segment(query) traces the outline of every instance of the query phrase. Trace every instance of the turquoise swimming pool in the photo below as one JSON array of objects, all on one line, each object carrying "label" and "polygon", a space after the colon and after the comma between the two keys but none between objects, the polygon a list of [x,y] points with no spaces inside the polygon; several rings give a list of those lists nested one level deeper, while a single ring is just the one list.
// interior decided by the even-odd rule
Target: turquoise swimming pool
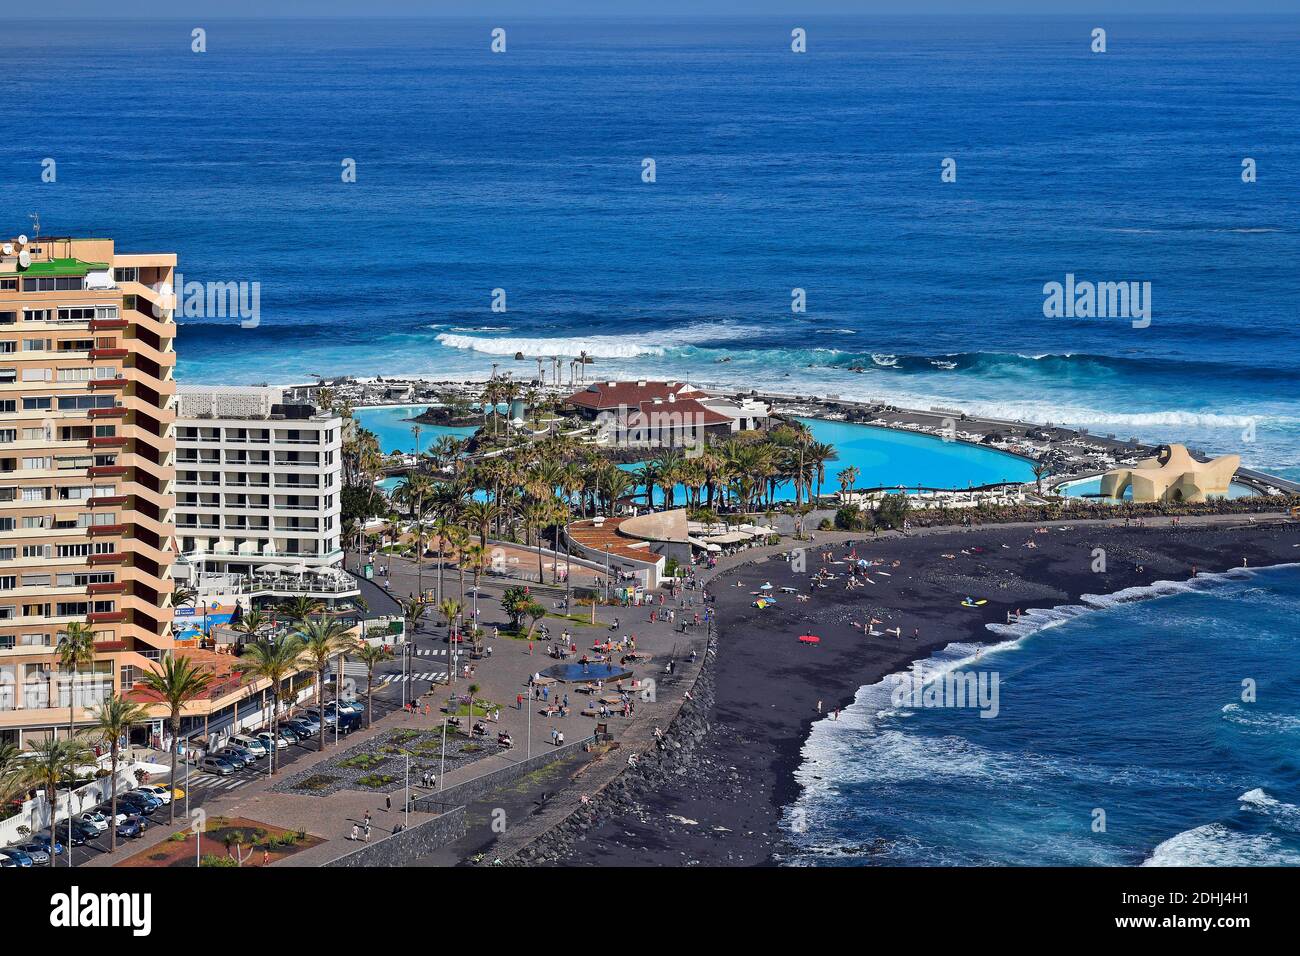
[{"label": "turquoise swimming pool", "polygon": [[[409,454],[415,450],[415,440],[411,430],[416,423],[408,419],[419,414],[429,407],[427,403],[415,405],[363,408],[354,410],[354,417],[362,426],[376,434],[381,451],[386,454],[395,451]],[[420,448],[425,451],[440,435],[452,435],[458,438],[463,438],[473,434],[476,429],[472,427],[454,427],[420,424]]]},{"label": "turquoise swimming pool", "polygon": [[[1029,460],[991,448],[958,441],[948,442],[934,436],[866,425],[808,418],[798,420],[808,426],[816,440],[834,446],[839,457],[827,463],[821,489],[824,495],[839,490],[837,474],[846,468],[855,467],[860,471],[854,486],[860,489],[905,486],[909,488],[961,489],[1005,482],[1027,482],[1035,480]],[[794,500],[794,486],[787,484],[777,488],[777,501]],[[679,485],[674,492],[675,503],[687,500],[685,488]],[[656,488],[655,503],[662,503],[662,493]],[[635,471],[640,465],[630,464],[621,467]]]}]

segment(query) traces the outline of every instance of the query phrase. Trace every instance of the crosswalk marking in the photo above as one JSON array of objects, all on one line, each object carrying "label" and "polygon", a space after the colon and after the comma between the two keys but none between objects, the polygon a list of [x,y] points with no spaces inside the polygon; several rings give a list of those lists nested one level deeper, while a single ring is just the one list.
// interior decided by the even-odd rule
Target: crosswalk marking
[{"label": "crosswalk marking", "polygon": [[380,686],[381,688],[390,684],[404,682],[427,681],[436,683],[445,681],[447,676],[446,671],[434,672],[413,673],[409,676],[404,674],[390,674],[385,676]]},{"label": "crosswalk marking", "polygon": [[418,656],[447,656],[447,649],[417,649],[414,653]]}]

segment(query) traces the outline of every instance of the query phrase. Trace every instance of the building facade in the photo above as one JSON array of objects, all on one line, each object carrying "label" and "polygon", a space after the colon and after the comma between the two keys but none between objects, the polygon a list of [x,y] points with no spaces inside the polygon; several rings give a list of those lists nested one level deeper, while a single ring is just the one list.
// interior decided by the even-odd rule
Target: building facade
[{"label": "building facade", "polygon": [[[173,254],[122,254],[110,239],[19,238],[0,245],[0,741],[21,745],[90,721],[90,709],[107,695],[125,691],[172,646],[173,509],[175,504]],[[74,622],[93,630],[95,661],[75,678],[58,665],[57,645]]]},{"label": "building facade", "polygon": [[281,389],[258,387],[181,387],[178,398],[176,536],[189,581],[204,595],[232,599],[259,594],[309,593],[324,597],[357,592],[354,583],[336,570],[341,563],[342,418],[302,402],[287,402]]}]

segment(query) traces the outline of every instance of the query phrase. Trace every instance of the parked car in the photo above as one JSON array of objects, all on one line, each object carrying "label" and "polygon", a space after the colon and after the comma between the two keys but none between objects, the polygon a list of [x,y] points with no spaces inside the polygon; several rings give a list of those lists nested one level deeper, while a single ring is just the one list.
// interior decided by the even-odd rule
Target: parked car
[{"label": "parked car", "polygon": [[327,704],[323,710],[315,707],[307,708],[306,713],[319,721],[323,720],[326,725],[332,726],[337,721],[337,715],[332,706]]},{"label": "parked car", "polygon": [[[48,831],[41,831],[31,836],[30,843],[37,845],[49,852],[51,848],[51,839]],[[57,839],[53,841],[53,852],[56,857],[61,855],[64,851],[64,846],[61,841]]]},{"label": "parked car", "polygon": [[[0,855],[11,862],[12,865],[23,867],[29,867],[35,864],[34,858],[29,854],[20,848],[16,847],[8,847],[4,848],[0,848]],[[45,864],[49,864],[49,857],[47,852],[40,850]]]},{"label": "parked car", "polygon": [[222,775],[229,775],[234,773],[236,769],[235,765],[217,756],[208,756],[203,759],[200,764],[200,769],[206,772]]},{"label": "parked car", "polygon": [[277,743],[276,740],[269,731],[262,731],[257,733],[256,738],[268,753],[289,746],[284,742]]},{"label": "parked car", "polygon": [[63,822],[59,823],[59,833],[69,833],[70,842],[74,846],[84,845],[88,841],[97,839],[100,834],[97,829],[74,818],[70,826]]},{"label": "parked car", "polygon": [[300,741],[309,739],[316,736],[319,727],[319,723],[314,730],[311,725],[304,721],[298,720],[292,720],[285,723],[284,727],[297,736]]},{"label": "parked car", "polygon": [[360,702],[354,699],[342,699],[338,704],[338,709],[345,714],[351,714],[357,716],[361,716],[364,712],[364,705]]},{"label": "parked car", "polygon": [[254,736],[244,735],[236,735],[230,739],[228,746],[236,747],[249,751],[256,759],[266,758],[270,753],[262,741]]},{"label": "parked car", "polygon": [[310,714],[303,714],[293,718],[293,722],[304,725],[307,729],[309,734],[315,734],[319,732],[321,728],[321,722],[318,717]]},{"label": "parked car", "polygon": [[146,785],[135,788],[136,791],[149,794],[155,797],[161,801],[163,805],[167,805],[171,803],[173,799],[184,799],[185,795],[184,790],[178,787],[168,787],[156,785]]},{"label": "parked car", "polygon": [[227,761],[238,769],[242,769],[254,763],[256,759],[250,751],[236,747],[225,747],[216,752],[214,756]]},{"label": "parked car", "polygon": [[133,838],[138,837],[144,832],[145,824],[142,818],[138,816],[133,815],[122,818],[117,825],[117,836],[125,838]]},{"label": "parked car", "polygon": [[86,825],[94,828],[97,833],[101,833],[107,832],[109,825],[109,821],[107,813],[97,811],[90,811],[80,814],[76,819]]},{"label": "parked car", "polygon": [[148,795],[129,792],[119,796],[118,800],[119,806],[129,812],[144,816],[148,816],[154,813],[162,804]]},{"label": "parked car", "polygon": [[0,868],[16,868],[21,866],[21,864],[2,852],[0,852]]}]

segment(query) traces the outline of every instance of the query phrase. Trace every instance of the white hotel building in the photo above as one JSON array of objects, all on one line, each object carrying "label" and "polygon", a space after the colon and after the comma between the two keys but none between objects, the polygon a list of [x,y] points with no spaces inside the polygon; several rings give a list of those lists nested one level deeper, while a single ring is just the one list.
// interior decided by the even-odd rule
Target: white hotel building
[{"label": "white hotel building", "polygon": [[358,593],[355,583],[341,571],[342,418],[300,402],[286,402],[282,389],[267,387],[179,387],[176,432],[176,538],[180,557],[176,576],[197,586],[201,595],[280,597],[297,593],[333,598]]}]

